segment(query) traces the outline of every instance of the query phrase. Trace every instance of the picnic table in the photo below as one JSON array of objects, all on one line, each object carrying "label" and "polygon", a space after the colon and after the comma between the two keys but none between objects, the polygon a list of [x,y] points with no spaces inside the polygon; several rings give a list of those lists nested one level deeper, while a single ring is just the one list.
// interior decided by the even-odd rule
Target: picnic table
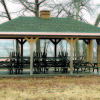
[{"label": "picnic table", "polygon": [[98,64],[97,62],[90,63],[93,65],[93,73],[95,68],[96,69],[97,69],[98,74],[99,73],[99,69]]},{"label": "picnic table", "polygon": [[97,62],[91,62],[93,63],[89,62],[80,60],[82,61],[76,61],[78,60],[74,61],[74,73],[76,68],[77,70],[77,74],[80,67],[81,69],[81,71],[86,71],[88,69],[90,73],[90,69],[92,68],[94,73],[94,69],[97,69],[98,74],[99,73],[99,69],[98,64]]},{"label": "picnic table", "polygon": [[33,66],[35,70],[35,73],[37,69],[37,72],[41,71],[41,67],[43,72],[43,68],[44,70],[44,74],[45,72],[45,71],[49,69],[51,67],[53,67],[56,68],[54,67],[58,68],[58,72],[60,67],[61,69],[62,71],[62,69],[67,71],[67,70],[69,66],[65,66],[69,64],[66,64],[66,59],[58,57],[54,58],[56,57],[47,57],[44,59],[40,57],[41,58],[34,58],[34,62],[33,63],[34,65]]},{"label": "picnic table", "polygon": [[[60,55],[56,57],[47,57],[47,54],[45,53],[38,53],[34,52],[33,55],[33,64],[34,72],[38,73],[42,71],[42,72],[46,73],[45,72],[49,70],[49,68],[54,67],[56,69],[57,67],[59,72],[59,68],[61,68],[61,72],[67,72],[68,70],[69,67],[70,69],[70,61],[68,60],[66,54],[65,56],[63,52],[63,55],[58,54]],[[13,69],[14,69],[16,74],[18,74],[23,70],[23,66],[27,65],[27,63],[29,67],[30,62],[30,58],[28,57],[24,58],[24,56],[22,59],[18,53],[14,53],[10,53],[10,57],[11,57],[9,62],[7,62],[7,66],[11,74],[12,72],[13,74]],[[98,64],[99,63],[95,62],[92,63],[81,60],[73,60],[74,73],[76,68],[77,70],[77,74],[79,70],[81,67],[81,71],[85,71],[89,69],[89,73],[90,71],[91,67],[93,69],[93,73],[96,68],[98,73],[99,73],[99,69]],[[16,56],[14,55],[16,54]],[[3,63],[2,61],[1,63]]]}]

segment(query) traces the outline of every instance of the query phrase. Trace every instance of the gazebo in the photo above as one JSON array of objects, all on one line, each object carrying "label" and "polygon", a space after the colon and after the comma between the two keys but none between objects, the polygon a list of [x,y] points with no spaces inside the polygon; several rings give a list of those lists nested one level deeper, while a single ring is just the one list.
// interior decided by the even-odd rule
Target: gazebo
[{"label": "gazebo", "polygon": [[[97,61],[98,63],[98,67],[100,67],[100,32],[100,28],[97,27],[83,22],[78,21],[74,19],[68,18],[55,18],[53,17],[49,18],[48,16],[45,18],[41,16],[42,17],[36,18],[38,17],[19,17],[12,20],[4,23],[0,25],[0,38],[3,39],[17,39],[21,45],[21,57],[23,57],[23,44],[27,41],[30,45],[30,75],[34,74],[33,73],[33,44],[39,39],[49,39],[54,43],[55,47],[55,50],[57,44],[61,39],[65,39],[70,45],[70,74],[73,74],[73,48],[74,43],[78,40],[84,40],[88,45],[88,56],[87,60],[90,62],[92,62],[93,57],[92,56],[92,40],[95,39],[96,39],[98,47],[97,51],[98,53]],[[55,57],[56,55],[56,49],[55,51]],[[21,41],[18,40],[21,39]],[[58,39],[58,41],[55,40]],[[24,41],[22,40],[25,39]]]}]

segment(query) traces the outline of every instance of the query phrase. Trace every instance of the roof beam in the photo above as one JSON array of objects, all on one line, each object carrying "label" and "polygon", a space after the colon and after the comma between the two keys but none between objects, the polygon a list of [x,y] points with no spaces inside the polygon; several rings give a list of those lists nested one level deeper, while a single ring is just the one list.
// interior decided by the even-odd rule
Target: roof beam
[{"label": "roof beam", "polygon": [[28,41],[28,43],[32,44],[36,42],[39,38],[40,37],[36,37],[34,40],[33,37],[30,37],[30,39],[27,37],[24,38]]},{"label": "roof beam", "polygon": [[[67,37],[64,38],[71,44],[71,39],[70,39]],[[73,43],[75,43],[79,38],[78,37],[74,39],[73,37]]]},{"label": "roof beam", "polygon": [[[74,37],[72,38],[77,38],[77,37],[81,40],[86,39],[100,39],[100,36],[74,36],[75,35],[71,36],[66,36],[68,35],[64,36],[60,36],[62,35],[57,36],[53,35],[52,36],[48,36],[44,35],[44,36],[37,35],[35,36],[31,36],[34,38],[39,37],[39,39],[56,39],[54,38],[59,39],[57,38],[61,39],[65,39],[65,37],[71,38]],[[0,39],[20,39],[26,37],[31,37],[30,35],[26,35],[28,36],[24,35],[22,36],[18,35],[14,36],[16,35],[2,35],[1,34]],[[99,34],[100,34],[100,33],[99,32]]]},{"label": "roof beam", "polygon": [[90,43],[90,39],[83,39],[86,44],[88,45]]}]

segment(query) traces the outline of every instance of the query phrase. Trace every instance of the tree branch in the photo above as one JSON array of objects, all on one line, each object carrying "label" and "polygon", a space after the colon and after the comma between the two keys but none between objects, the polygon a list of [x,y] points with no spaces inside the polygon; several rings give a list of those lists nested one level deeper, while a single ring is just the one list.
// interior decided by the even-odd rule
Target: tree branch
[{"label": "tree branch", "polygon": [[11,18],[6,5],[4,0],[1,1],[3,5],[7,15],[8,19],[11,20]]},{"label": "tree branch", "polygon": [[25,3],[24,5],[24,2],[20,0],[20,1],[24,7],[34,13],[35,13],[35,10],[30,9]]},{"label": "tree branch", "polygon": [[42,1],[37,5],[39,5],[44,2],[46,1],[44,0]]},{"label": "tree branch", "polygon": [[95,25],[95,26],[99,26],[98,25],[100,21],[100,14],[99,14],[96,20]]}]

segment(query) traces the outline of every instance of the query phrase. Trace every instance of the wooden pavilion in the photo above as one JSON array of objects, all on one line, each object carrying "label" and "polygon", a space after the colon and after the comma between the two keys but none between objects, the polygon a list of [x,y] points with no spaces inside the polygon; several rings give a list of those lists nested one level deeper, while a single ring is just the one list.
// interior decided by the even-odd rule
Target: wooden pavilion
[{"label": "wooden pavilion", "polygon": [[[98,53],[97,62],[98,60],[98,67],[100,67],[100,32],[100,28],[97,27],[89,24],[72,19],[68,18],[52,18],[54,17],[48,18],[44,18],[38,17],[40,18],[32,17],[19,17],[4,23],[0,25],[0,38],[3,39],[17,39],[21,45],[21,57],[23,57],[23,44],[27,41],[30,45],[30,75],[34,74],[33,73],[33,44],[39,39],[50,39],[54,44],[56,49],[56,46],[58,42],[60,42],[61,39],[64,39],[70,43],[70,74],[73,74],[73,48],[74,43],[78,40],[84,40],[85,42],[88,46],[88,56],[87,60],[90,62],[92,62],[93,57],[92,56],[92,40],[95,39],[96,39],[98,47],[97,51]],[[55,57],[56,55],[56,50],[55,51]],[[21,41],[18,40],[21,39]]]}]

